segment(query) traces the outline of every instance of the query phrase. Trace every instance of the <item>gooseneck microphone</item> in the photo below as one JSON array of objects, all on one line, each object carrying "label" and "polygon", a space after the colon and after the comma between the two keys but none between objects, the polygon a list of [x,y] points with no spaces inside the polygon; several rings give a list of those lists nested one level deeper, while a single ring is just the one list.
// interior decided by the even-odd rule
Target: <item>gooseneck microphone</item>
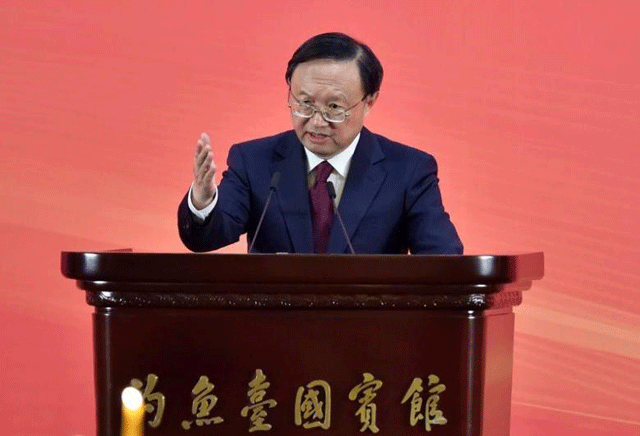
[{"label": "gooseneck microphone", "polygon": [[[334,207],[334,215],[337,216],[339,222],[351,253],[351,254],[355,254],[355,252],[349,237],[341,216],[337,207]],[[329,181],[326,183],[328,192],[332,202],[335,204],[336,192],[334,186],[332,182]]]},{"label": "gooseneck microphone", "polygon": [[252,253],[254,245],[263,222],[264,217],[272,196],[276,189],[280,178],[281,173],[276,171],[273,175],[270,184],[269,190],[269,194],[267,200],[263,209],[255,232],[249,248],[248,253]]}]

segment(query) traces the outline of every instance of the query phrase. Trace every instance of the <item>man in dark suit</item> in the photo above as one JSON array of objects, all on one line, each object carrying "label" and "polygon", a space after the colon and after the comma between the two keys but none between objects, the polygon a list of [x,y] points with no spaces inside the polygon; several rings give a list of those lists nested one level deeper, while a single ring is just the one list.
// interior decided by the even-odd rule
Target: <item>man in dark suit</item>
[{"label": "man in dark suit", "polygon": [[[377,99],[383,74],[382,66],[369,47],[344,34],[328,33],[313,37],[298,48],[289,62],[285,78],[289,86],[289,105],[291,109],[293,130],[270,137],[235,145],[229,151],[228,166],[218,187],[214,184],[215,165],[208,136],[203,133],[197,144],[194,162],[194,182],[179,207],[178,220],[180,236],[185,245],[193,251],[210,251],[232,243],[246,232],[255,252],[324,253],[344,253],[350,251],[345,233],[333,212],[336,206],[344,221],[344,227],[356,253],[403,253],[462,254],[462,245],[454,227],[443,207],[438,184],[436,163],[432,156],[375,134],[363,127],[364,121]],[[255,233],[271,190],[272,195],[260,231]]]}]

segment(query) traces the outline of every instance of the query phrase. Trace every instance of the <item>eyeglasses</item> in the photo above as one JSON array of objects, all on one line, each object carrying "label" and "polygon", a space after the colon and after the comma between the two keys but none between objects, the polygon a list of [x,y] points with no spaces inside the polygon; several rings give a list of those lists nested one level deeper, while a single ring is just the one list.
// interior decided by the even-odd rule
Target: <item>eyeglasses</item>
[{"label": "eyeglasses", "polygon": [[351,110],[365,100],[366,95],[356,104],[348,108],[344,108],[336,104],[332,104],[326,108],[321,108],[314,105],[299,101],[291,92],[289,88],[289,94],[294,101],[287,104],[294,115],[303,118],[312,118],[316,112],[319,112],[324,120],[331,123],[339,123],[344,122],[349,115]]}]

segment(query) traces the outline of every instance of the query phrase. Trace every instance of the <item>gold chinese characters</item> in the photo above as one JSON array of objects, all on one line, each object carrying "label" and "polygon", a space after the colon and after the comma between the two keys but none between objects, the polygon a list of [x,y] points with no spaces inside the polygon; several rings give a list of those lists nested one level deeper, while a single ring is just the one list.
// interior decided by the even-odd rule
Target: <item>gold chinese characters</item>
[{"label": "gold chinese characters", "polygon": [[140,379],[131,379],[131,386],[143,392],[143,398],[145,402],[145,412],[150,414],[156,412],[156,413],[152,420],[148,421],[149,427],[156,428],[161,424],[165,406],[165,396],[161,393],[153,393],[158,379],[157,375],[153,374],[148,374],[146,378],[146,385],[143,391],[142,388],[144,384]]},{"label": "gold chinese characters", "polygon": [[[447,389],[438,376],[431,374],[427,376],[427,387],[423,386],[423,379],[418,377],[413,379],[400,402],[409,406],[408,424],[413,427],[423,420],[425,432],[431,432],[434,426],[442,426],[448,423],[440,407],[441,394]],[[297,388],[294,407],[293,424],[304,429],[329,430],[332,424],[332,388],[326,380],[317,379]],[[353,415],[359,419],[359,432],[380,433],[379,408],[374,400],[381,394],[383,398],[387,389],[382,389],[384,383],[370,372],[363,372],[361,380],[350,389],[347,396],[353,406]],[[256,369],[252,378],[248,383],[246,394],[247,402],[240,411],[240,416],[248,420],[248,433],[272,431],[273,426],[269,419],[269,411],[280,404],[267,393],[271,385],[262,369]],[[185,432],[195,427],[226,425],[226,420],[215,411],[219,398],[214,394],[215,386],[206,375],[201,375],[191,390],[191,416],[181,421],[180,426]],[[145,404],[144,411],[151,417],[147,422],[150,427],[156,428],[161,425],[165,410],[166,400],[164,393],[156,391],[160,377],[152,373],[146,376],[145,381],[135,378],[131,380],[131,385],[141,391]],[[384,416],[381,423],[384,427]],[[385,403],[389,405],[389,397]]]},{"label": "gold chinese characters", "polygon": [[321,380],[315,380],[306,385],[306,387],[299,387],[296,396],[296,402],[294,411],[295,415],[295,425],[308,429],[318,427],[325,429],[329,429],[331,421],[331,392],[329,384],[325,381]]},{"label": "gold chinese characters", "polygon": [[[201,376],[192,390],[192,395],[195,396],[192,403],[192,414],[196,417],[195,422],[197,426],[209,425],[222,423],[224,421],[220,416],[211,417],[210,414],[212,410],[215,406],[218,400],[217,396],[211,393],[215,387],[206,376]],[[189,430],[194,421],[184,420],[181,425],[185,430]]]},{"label": "gold chinese characters", "polygon": [[377,409],[376,404],[372,402],[377,395],[375,392],[381,388],[382,382],[374,378],[372,374],[368,373],[363,373],[363,382],[354,387],[349,394],[349,399],[352,401],[358,400],[361,405],[359,409],[356,411],[355,415],[360,417],[360,421],[363,425],[359,431],[362,432],[369,430],[374,433],[378,433],[380,428],[376,425],[377,415]]},{"label": "gold chinese characters", "polygon": [[266,395],[266,391],[269,387],[270,383],[266,381],[266,377],[261,369],[257,369],[254,378],[249,384],[249,388],[247,395],[249,399],[250,405],[243,408],[241,412],[241,417],[248,417],[251,412],[250,421],[251,425],[249,429],[250,433],[257,431],[268,431],[273,427],[265,421],[267,414],[266,408],[274,408],[278,403],[272,399],[264,399]]},{"label": "gold chinese characters", "polygon": [[410,425],[415,426],[420,420],[424,420],[426,432],[431,431],[433,425],[443,425],[447,423],[447,419],[443,416],[443,412],[438,409],[438,403],[440,399],[440,394],[445,391],[446,386],[439,383],[439,377],[432,374],[428,376],[428,386],[432,386],[427,393],[431,394],[428,398],[423,412],[422,406],[423,402],[421,393],[425,390],[422,385],[424,381],[420,378],[414,378],[401,403],[402,405],[410,399]]}]

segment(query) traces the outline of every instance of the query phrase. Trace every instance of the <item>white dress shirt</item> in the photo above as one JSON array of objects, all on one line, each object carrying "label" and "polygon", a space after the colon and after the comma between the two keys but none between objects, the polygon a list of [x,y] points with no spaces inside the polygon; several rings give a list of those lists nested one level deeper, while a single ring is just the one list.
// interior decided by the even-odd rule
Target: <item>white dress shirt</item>
[{"label": "white dress shirt", "polygon": [[[326,160],[333,168],[332,172],[329,176],[327,180],[333,183],[336,193],[336,197],[334,201],[334,207],[338,207],[341,198],[353,155],[360,137],[360,132],[348,147],[336,155]],[[312,152],[305,148],[304,150],[307,157],[307,167],[308,187],[311,188],[315,182],[316,170],[317,166],[325,160]]]}]

